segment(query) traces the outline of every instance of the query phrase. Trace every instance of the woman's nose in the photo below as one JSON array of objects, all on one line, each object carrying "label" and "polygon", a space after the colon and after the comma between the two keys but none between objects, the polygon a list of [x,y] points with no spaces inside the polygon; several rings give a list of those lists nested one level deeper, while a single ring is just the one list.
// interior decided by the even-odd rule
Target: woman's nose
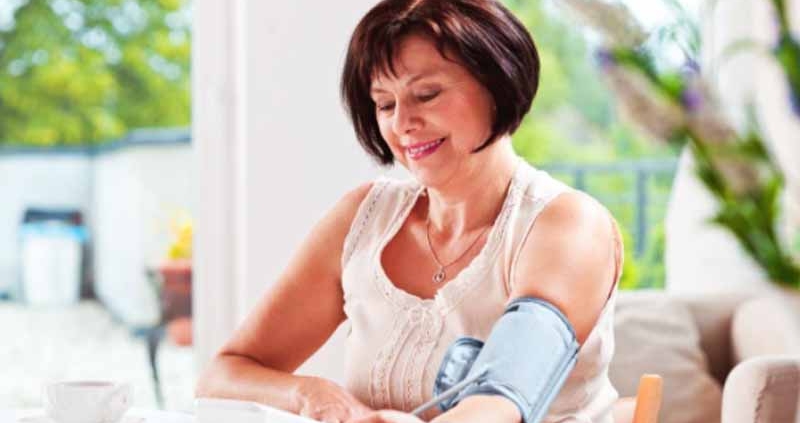
[{"label": "woman's nose", "polygon": [[395,107],[395,112],[392,130],[399,135],[406,134],[421,127],[422,120],[418,114],[416,107],[409,104],[402,104],[398,103]]}]

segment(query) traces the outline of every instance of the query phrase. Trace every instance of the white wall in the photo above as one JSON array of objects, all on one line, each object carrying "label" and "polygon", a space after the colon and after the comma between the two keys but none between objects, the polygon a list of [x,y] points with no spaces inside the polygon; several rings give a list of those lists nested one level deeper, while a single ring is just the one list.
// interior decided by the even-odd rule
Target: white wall
[{"label": "white wall", "polygon": [[84,218],[89,219],[89,211],[91,203],[91,160],[84,154],[15,154],[0,157],[0,224],[0,291],[12,288],[19,281],[19,256],[18,229],[25,209],[32,207],[63,208],[78,209],[84,213]]},{"label": "white wall", "polygon": [[161,146],[138,146],[97,156],[93,170],[94,192],[93,210],[95,215],[93,248],[95,269],[95,286],[99,298],[128,323],[142,325],[156,323],[159,316],[155,293],[146,278],[145,269],[157,265],[164,259],[169,238],[168,225],[170,218],[181,209],[192,214],[194,209],[195,181],[191,146],[187,144]]},{"label": "white wall", "polygon": [[[758,0],[729,0],[716,3],[714,14],[704,21],[704,64],[706,73],[718,76],[712,80],[729,115],[742,127],[746,122],[745,104],[755,102],[762,127],[773,150],[786,175],[791,194],[786,201],[789,211],[787,226],[793,226],[792,231],[800,230],[800,118],[791,114],[784,77],[772,59],[762,54],[748,52],[722,61],[723,52],[733,42],[744,39],[755,40],[768,47],[775,34],[775,22],[769,2]],[[665,258],[667,273],[667,289],[673,292],[692,293],[734,290],[763,290],[773,287],[766,275],[739,246],[735,238],[726,231],[706,222],[716,211],[716,202],[694,176],[691,155],[686,151],[682,156],[674,184],[666,221],[667,240]],[[789,0],[796,35],[800,37],[800,0]]]},{"label": "white wall", "polygon": [[[204,188],[201,194],[195,263],[197,288],[195,299],[198,366],[202,367],[266,289],[271,286],[310,227],[343,193],[380,172],[360,149],[338,101],[338,80],[347,40],[358,19],[376,2],[372,0],[356,0],[345,3],[304,0],[285,2],[242,0],[221,4],[212,0],[198,0],[195,4],[193,68],[194,76],[194,139],[199,151],[198,163],[204,170],[200,177]],[[342,353],[341,331],[304,371],[341,379]]]},{"label": "white wall", "polygon": [[193,213],[196,181],[194,175],[192,148],[190,144],[167,143],[163,145],[124,146],[113,150],[101,150],[99,154],[54,152],[14,154],[0,156],[0,273],[0,291],[16,285],[20,279],[18,228],[25,209],[29,207],[70,208],[81,210],[89,230],[95,291],[114,314],[130,324],[145,325],[157,323],[158,306],[154,292],[145,276],[145,267],[156,265],[164,259],[169,238],[168,221],[178,210]]}]

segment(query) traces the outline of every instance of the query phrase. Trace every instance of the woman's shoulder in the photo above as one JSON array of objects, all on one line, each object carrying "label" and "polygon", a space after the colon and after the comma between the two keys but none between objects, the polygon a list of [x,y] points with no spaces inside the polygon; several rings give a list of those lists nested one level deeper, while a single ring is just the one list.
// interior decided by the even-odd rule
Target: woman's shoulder
[{"label": "woman's shoulder", "polygon": [[339,201],[342,208],[347,210],[350,214],[354,215],[360,205],[366,198],[375,186],[376,181],[367,181],[351,189],[344,194]]},{"label": "woman's shoulder", "polygon": [[523,161],[520,166],[518,179],[523,199],[530,201],[543,201],[548,202],[566,192],[575,190],[565,183],[553,177],[550,173],[527,162]]},{"label": "woman's shoulder", "polygon": [[537,220],[537,225],[547,226],[560,232],[567,228],[573,233],[578,233],[588,236],[585,232],[598,235],[594,230],[598,228],[610,227],[611,214],[606,207],[590,195],[582,191],[574,189],[566,189],[559,192],[541,213]]},{"label": "woman's shoulder", "polygon": [[536,226],[540,229],[544,226],[557,227],[562,225],[571,228],[585,227],[580,223],[600,219],[609,219],[610,213],[606,207],[590,195],[567,184],[554,177],[550,173],[527,162],[522,160],[515,176],[515,189],[520,190],[522,199],[541,205],[536,210]]},{"label": "woman's shoulder", "polygon": [[522,247],[521,256],[532,259],[540,253],[539,248],[544,244],[545,248],[561,250],[561,256],[583,256],[584,260],[594,256],[601,255],[606,246],[612,246],[616,235],[617,228],[614,217],[608,209],[591,195],[556,181],[550,189],[552,197],[538,214],[525,243]]},{"label": "woman's shoulder", "polygon": [[381,176],[373,180],[361,184],[347,192],[343,195],[339,201],[341,207],[351,219],[355,217],[359,208],[369,200],[377,201],[383,196],[395,198],[399,195],[403,196],[409,194],[414,194],[420,187],[418,183],[412,179],[401,179],[384,176]]}]

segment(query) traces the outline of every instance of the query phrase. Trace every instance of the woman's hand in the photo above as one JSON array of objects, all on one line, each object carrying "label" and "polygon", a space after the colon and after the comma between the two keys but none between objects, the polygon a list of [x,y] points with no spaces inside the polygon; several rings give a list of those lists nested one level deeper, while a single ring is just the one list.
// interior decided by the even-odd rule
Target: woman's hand
[{"label": "woman's hand", "polygon": [[358,419],[350,420],[346,423],[424,423],[424,421],[411,414],[390,410],[380,410],[382,411],[373,412],[368,415]]},{"label": "woman's hand", "polygon": [[300,416],[306,417],[326,423],[342,423],[365,416],[373,412],[370,408],[363,404],[351,394],[334,382],[322,378],[312,377],[307,377],[302,379],[297,388],[295,400],[297,403]]}]

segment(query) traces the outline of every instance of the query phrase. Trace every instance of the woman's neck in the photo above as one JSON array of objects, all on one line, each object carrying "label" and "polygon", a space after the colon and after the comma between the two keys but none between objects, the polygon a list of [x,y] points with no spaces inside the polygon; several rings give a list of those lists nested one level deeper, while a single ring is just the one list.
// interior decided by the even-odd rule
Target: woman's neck
[{"label": "woman's neck", "polygon": [[481,157],[481,164],[468,173],[444,187],[427,188],[428,200],[427,217],[430,221],[430,231],[442,237],[449,238],[480,230],[493,223],[504,201],[509,183],[520,160],[511,147],[510,137],[505,136],[483,151],[486,157]]}]

